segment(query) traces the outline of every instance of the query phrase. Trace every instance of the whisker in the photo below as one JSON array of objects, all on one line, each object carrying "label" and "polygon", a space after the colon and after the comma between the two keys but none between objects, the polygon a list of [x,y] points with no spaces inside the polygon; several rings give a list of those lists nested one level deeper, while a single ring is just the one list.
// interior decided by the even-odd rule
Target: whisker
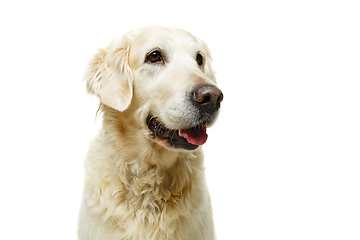
[{"label": "whisker", "polygon": [[[171,142],[173,140],[176,134],[176,130],[171,132],[174,132],[173,133],[170,139],[171,139]],[[168,131],[170,132],[172,131]],[[169,134],[169,133],[168,132],[168,134]]]}]

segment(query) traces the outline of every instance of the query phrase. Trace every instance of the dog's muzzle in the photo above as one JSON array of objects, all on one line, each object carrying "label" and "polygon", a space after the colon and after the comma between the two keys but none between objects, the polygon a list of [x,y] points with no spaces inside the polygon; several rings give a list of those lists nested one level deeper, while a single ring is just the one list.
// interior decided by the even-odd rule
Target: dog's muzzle
[{"label": "dog's muzzle", "polygon": [[147,127],[151,130],[153,137],[161,140],[165,140],[170,147],[181,148],[188,150],[195,150],[199,145],[203,145],[207,140],[208,136],[206,132],[207,125],[213,123],[216,117],[222,101],[223,97],[221,90],[214,86],[210,85],[206,85],[195,88],[190,97],[192,104],[196,108],[196,113],[193,117],[197,123],[195,126],[190,126],[187,128],[173,130],[168,128],[156,117],[150,115],[147,119]]}]

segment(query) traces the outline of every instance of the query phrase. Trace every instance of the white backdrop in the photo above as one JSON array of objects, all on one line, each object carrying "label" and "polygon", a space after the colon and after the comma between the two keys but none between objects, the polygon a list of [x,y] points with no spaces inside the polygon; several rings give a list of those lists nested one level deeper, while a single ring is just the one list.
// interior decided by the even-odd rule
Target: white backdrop
[{"label": "white backdrop", "polygon": [[209,139],[205,146],[208,185],[212,196],[216,228],[218,239],[260,240],[269,239],[283,240],[294,239],[360,239],[360,13],[359,1],[330,1],[309,0],[295,1],[266,0],[243,1],[107,1],[33,1],[4,1],[0,7],[1,32],[0,45],[1,94],[0,155],[0,239],[76,239],[76,224],[82,189],[83,173],[82,164],[89,143],[101,122],[95,123],[97,100],[86,95],[82,79],[87,63],[98,47],[106,46],[112,37],[136,28],[155,25],[183,28],[206,41],[212,52],[219,85],[224,93],[222,111],[217,124],[208,131]]}]

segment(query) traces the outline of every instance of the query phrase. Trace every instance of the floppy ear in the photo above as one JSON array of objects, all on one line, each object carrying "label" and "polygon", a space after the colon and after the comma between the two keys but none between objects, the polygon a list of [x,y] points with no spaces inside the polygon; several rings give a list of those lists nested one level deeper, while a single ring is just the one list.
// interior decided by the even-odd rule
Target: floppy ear
[{"label": "floppy ear", "polygon": [[128,57],[129,53],[129,42],[128,37],[124,36],[114,40],[111,44],[109,48],[99,50],[90,62],[90,64],[85,76],[86,85],[88,93],[93,94],[99,97],[102,103],[119,111],[124,111],[129,107],[133,94],[133,79]]}]

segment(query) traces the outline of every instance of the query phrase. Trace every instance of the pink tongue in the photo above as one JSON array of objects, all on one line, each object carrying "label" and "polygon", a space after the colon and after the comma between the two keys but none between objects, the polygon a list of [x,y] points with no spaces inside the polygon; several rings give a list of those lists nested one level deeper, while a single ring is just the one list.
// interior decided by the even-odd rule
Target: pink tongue
[{"label": "pink tongue", "polygon": [[180,134],[183,136],[185,136],[188,142],[195,145],[203,145],[206,141],[208,136],[206,133],[206,127],[204,126],[199,126],[197,127],[196,127],[188,129],[180,129]]}]

